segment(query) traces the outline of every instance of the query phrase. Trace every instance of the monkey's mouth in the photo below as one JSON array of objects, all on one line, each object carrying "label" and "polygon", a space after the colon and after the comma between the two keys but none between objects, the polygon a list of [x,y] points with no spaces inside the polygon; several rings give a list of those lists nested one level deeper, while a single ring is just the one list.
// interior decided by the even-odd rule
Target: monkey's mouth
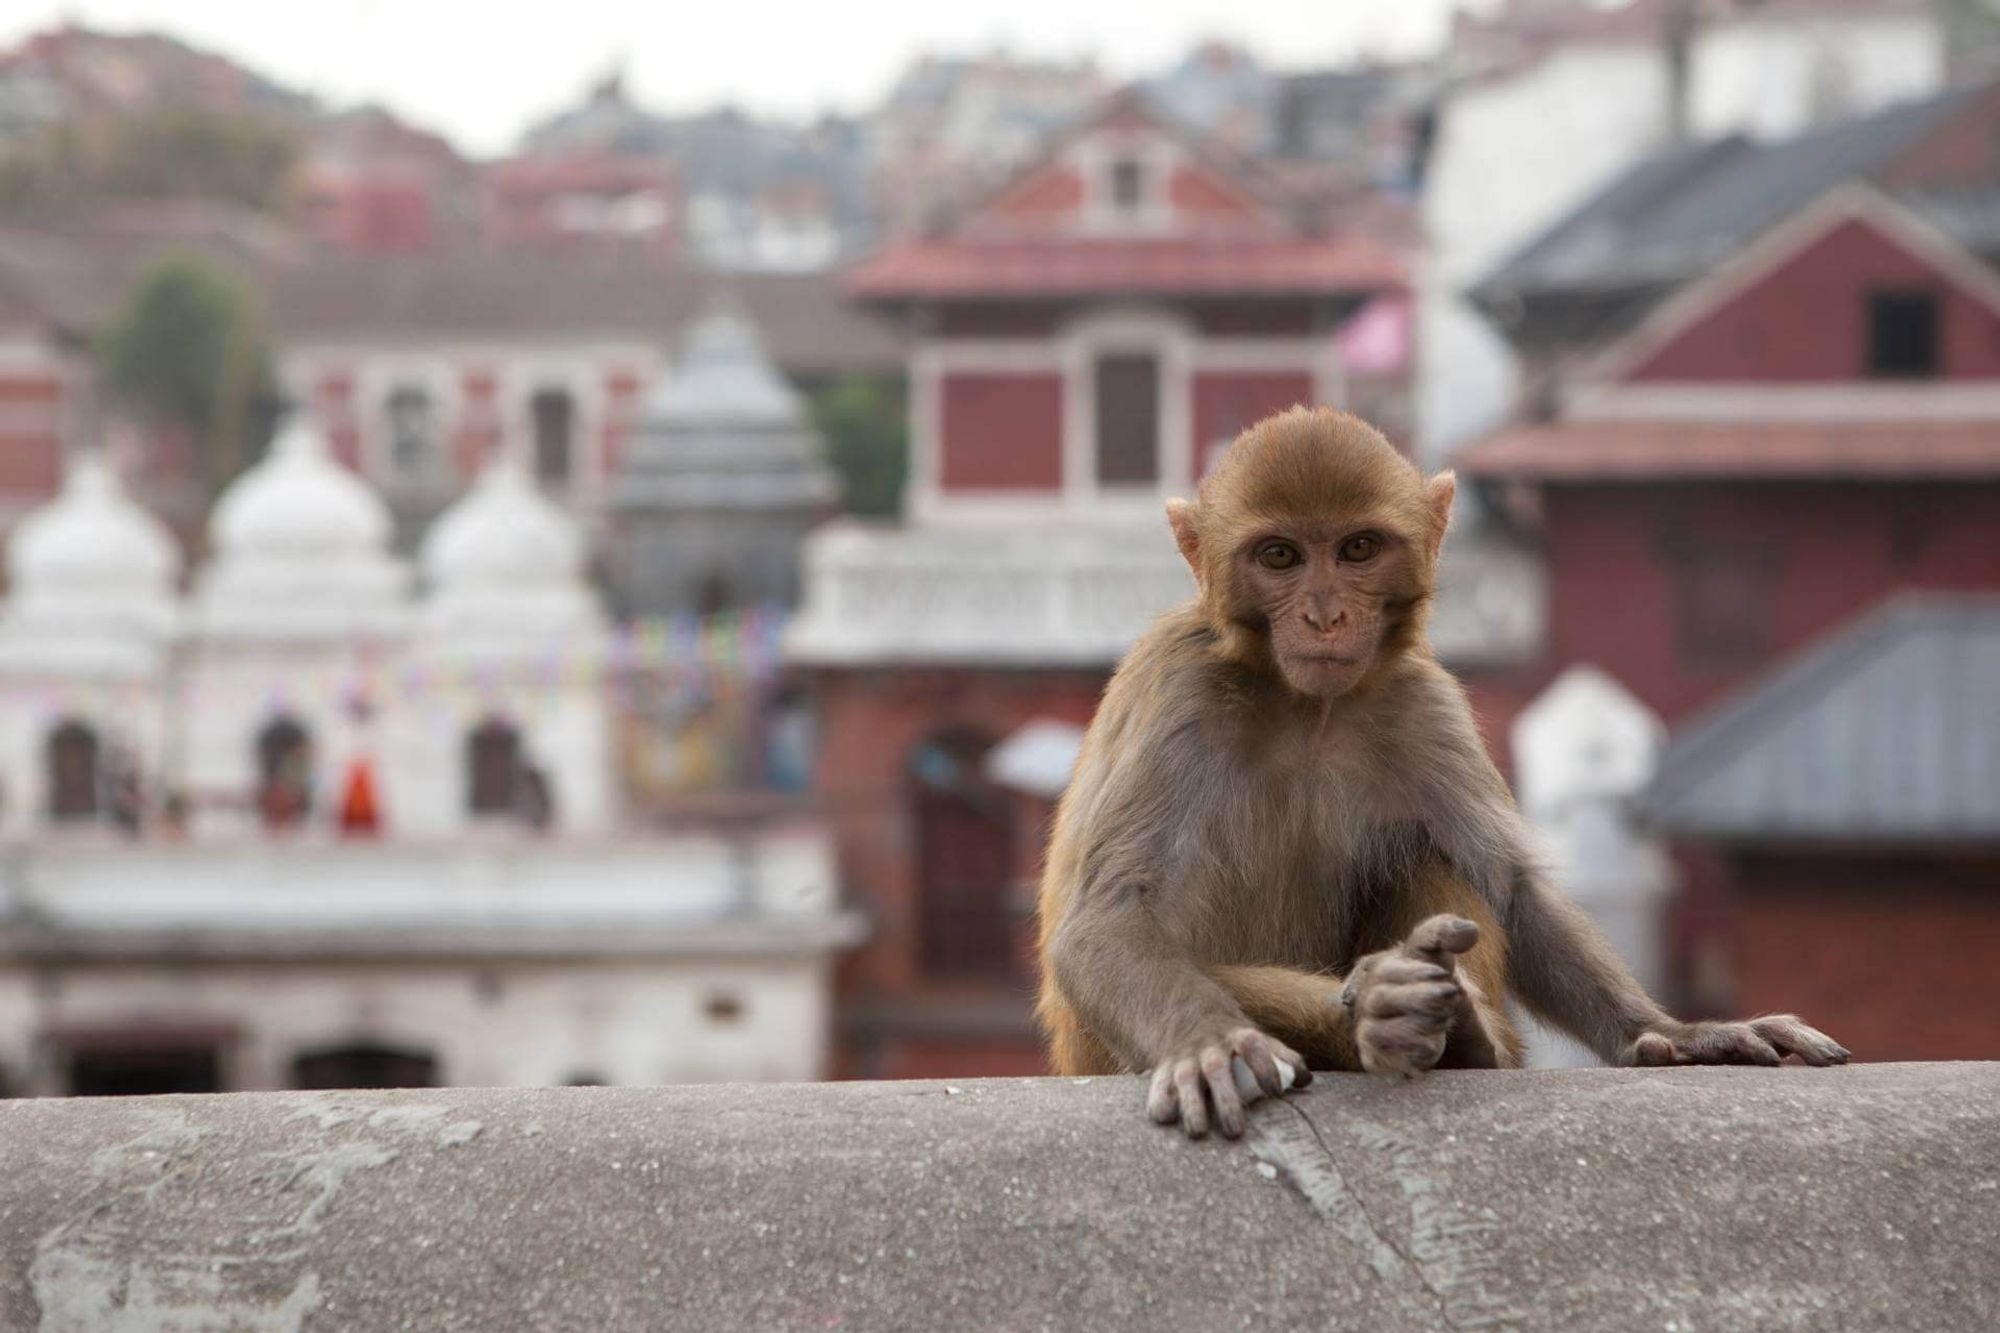
[{"label": "monkey's mouth", "polygon": [[1346,667],[1356,665],[1360,659],[1354,656],[1326,653],[1295,653],[1290,655],[1291,660],[1303,664],[1317,666],[1335,666]]}]

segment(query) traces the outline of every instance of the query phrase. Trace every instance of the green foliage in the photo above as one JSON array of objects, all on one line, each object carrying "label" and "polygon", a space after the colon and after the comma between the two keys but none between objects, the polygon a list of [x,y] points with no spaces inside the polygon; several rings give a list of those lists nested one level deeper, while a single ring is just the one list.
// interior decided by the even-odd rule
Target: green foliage
[{"label": "green foliage", "polygon": [[272,213],[283,211],[301,146],[294,126],[268,117],[221,113],[194,106],[169,106],[144,115],[125,116],[87,123],[61,122],[8,147],[0,157],[0,215],[47,216],[102,200],[195,198],[229,202]]},{"label": "green foliage", "polygon": [[847,376],[818,392],[812,400],[815,423],[828,444],[830,460],[843,479],[846,511],[861,517],[896,517],[899,513],[908,464],[908,435],[905,385],[898,376]]},{"label": "green foliage", "polygon": [[243,468],[256,444],[276,385],[269,343],[251,289],[235,273],[206,257],[172,253],[155,260],[135,281],[119,312],[103,331],[96,350],[99,388],[106,402],[146,426],[182,434],[195,445],[211,495]]}]

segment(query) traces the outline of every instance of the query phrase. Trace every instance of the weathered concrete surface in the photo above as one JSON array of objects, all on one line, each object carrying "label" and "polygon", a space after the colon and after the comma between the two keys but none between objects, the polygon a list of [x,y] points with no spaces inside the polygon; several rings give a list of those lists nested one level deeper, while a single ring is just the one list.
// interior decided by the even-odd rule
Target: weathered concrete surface
[{"label": "weathered concrete surface", "polygon": [[1963,1330],[2000,1328],[2000,1064],[1446,1074],[1408,1085],[1335,1075],[1283,1105],[1259,1108],[1248,1144],[1189,1143],[1144,1121],[1136,1079],[686,1089],[295,1094],[0,1105],[0,1328],[54,1330],[946,1329],[1356,1328],[1360,1329]]}]

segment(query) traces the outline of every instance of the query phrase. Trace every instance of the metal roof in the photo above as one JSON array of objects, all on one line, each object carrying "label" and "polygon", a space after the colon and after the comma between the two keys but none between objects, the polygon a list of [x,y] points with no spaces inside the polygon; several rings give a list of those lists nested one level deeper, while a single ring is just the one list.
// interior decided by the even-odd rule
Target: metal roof
[{"label": "metal roof", "polygon": [[[1635,164],[1505,262],[1474,289],[1486,303],[1541,292],[1611,292],[1678,281],[1737,251],[1748,240],[1845,182],[1871,178],[1987,91],[1978,85],[1950,91],[1777,142],[1759,144],[1738,136],[1669,149]],[[1949,231],[1960,201],[1912,191],[1907,201],[1922,213],[1928,200],[1946,211]]]},{"label": "metal roof", "polygon": [[1727,841],[1959,842],[2000,837],[2000,596],[1913,594],[1891,600],[1732,696],[1674,735],[1647,801],[1653,819],[1668,831]]}]

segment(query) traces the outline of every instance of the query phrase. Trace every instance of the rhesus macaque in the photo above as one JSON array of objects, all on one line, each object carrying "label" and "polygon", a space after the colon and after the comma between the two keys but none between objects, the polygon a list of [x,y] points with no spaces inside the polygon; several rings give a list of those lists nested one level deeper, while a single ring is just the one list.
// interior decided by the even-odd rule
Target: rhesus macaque
[{"label": "rhesus macaque", "polygon": [[1450,472],[1428,480],[1375,430],[1346,413],[1298,408],[1259,423],[1231,445],[1193,502],[1170,501],[1167,518],[1198,585],[1194,600],[1164,617],[1129,653],[1108,687],[1059,810],[1039,902],[1044,981],[1039,1008],[1057,1073],[1150,1072],[1149,1114],[1194,1136],[1243,1133],[1245,1099],[1278,1094],[1313,1068],[1414,1074],[1435,1067],[1517,1067],[1522,1045],[1503,1004],[1510,993],[1613,1064],[1844,1062],[1848,1051],[1791,1015],[1736,1022],[1678,1023],[1649,998],[1585,915],[1548,881],[1527,828],[1480,740],[1462,688],[1435,660],[1426,637],[1426,612],[1455,487]]}]

